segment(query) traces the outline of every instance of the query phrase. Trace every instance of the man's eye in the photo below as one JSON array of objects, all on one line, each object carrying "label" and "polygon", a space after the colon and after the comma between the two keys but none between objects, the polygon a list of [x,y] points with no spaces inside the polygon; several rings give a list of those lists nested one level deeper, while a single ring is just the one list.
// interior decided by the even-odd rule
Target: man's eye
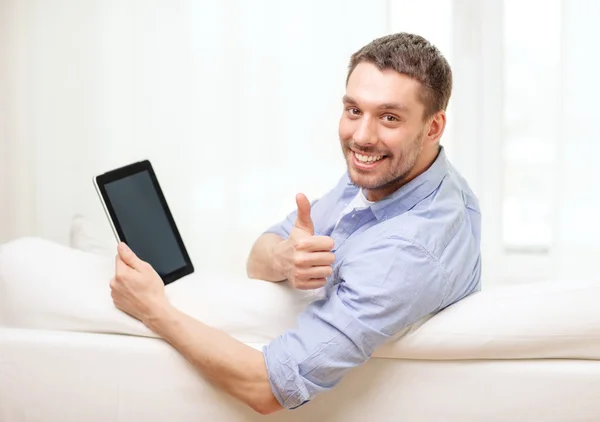
[{"label": "man's eye", "polygon": [[384,118],[387,122],[397,122],[400,120],[394,116],[390,115],[385,115]]},{"label": "man's eye", "polygon": [[355,107],[349,107],[348,110],[349,113],[353,115],[356,115],[360,114],[360,110],[359,110]]}]

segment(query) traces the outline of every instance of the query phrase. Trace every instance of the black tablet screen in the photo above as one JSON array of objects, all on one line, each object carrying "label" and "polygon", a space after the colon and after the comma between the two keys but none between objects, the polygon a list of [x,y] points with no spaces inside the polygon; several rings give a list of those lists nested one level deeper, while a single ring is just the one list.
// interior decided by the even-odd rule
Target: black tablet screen
[{"label": "black tablet screen", "polygon": [[118,180],[105,184],[106,193],[122,229],[127,243],[136,253],[140,259],[150,263],[159,275],[163,276],[185,266],[186,262],[170,224],[148,171],[143,171]]}]

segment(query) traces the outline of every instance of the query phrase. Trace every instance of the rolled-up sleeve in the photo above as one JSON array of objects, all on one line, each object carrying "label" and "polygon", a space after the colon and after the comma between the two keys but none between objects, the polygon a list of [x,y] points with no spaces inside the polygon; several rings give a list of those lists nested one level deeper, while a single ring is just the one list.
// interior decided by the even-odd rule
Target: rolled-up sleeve
[{"label": "rolled-up sleeve", "polygon": [[447,287],[447,280],[438,262],[422,247],[410,241],[396,237],[389,237],[375,242],[355,254],[339,267],[339,282],[327,298],[311,303],[300,316],[296,328],[285,332],[264,347],[263,351],[273,393],[282,406],[289,409],[295,408],[337,385],[349,370],[367,361],[376,348],[407,326],[440,309]]}]

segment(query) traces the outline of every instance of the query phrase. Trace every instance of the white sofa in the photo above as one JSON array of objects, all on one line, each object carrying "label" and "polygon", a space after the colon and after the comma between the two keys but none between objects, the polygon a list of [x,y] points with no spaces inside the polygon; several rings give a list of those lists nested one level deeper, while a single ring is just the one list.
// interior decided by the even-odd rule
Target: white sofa
[{"label": "white sofa", "polygon": [[[538,421],[600,421],[600,283],[596,281],[533,284],[486,289],[413,326],[395,340],[381,347],[369,362],[351,372],[336,388],[294,411],[282,411],[264,418],[213,387],[179,354],[140,323],[113,308],[107,284],[114,270],[114,259],[65,247],[39,238],[22,238],[0,246],[0,422],[14,422],[231,421],[398,421]],[[197,273],[166,287],[170,300],[182,310],[257,348],[291,325],[312,296],[280,284],[244,279],[234,279]]]}]

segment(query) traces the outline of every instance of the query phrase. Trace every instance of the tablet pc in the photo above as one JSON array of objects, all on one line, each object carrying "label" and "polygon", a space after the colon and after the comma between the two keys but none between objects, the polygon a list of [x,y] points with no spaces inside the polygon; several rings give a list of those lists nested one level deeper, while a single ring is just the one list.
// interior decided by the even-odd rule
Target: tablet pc
[{"label": "tablet pc", "polygon": [[194,272],[194,268],[151,164],[149,160],[144,160],[105,173],[93,178],[95,186],[117,240],[126,243],[139,258],[149,263],[161,277],[165,285]]}]

